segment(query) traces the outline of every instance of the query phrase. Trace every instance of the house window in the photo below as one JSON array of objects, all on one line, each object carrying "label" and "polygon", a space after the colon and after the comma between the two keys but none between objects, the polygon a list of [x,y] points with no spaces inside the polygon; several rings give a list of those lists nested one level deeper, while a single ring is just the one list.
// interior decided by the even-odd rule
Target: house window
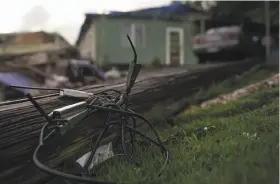
[{"label": "house window", "polygon": [[144,48],[145,48],[146,44],[146,38],[145,25],[143,24],[136,24],[135,27],[135,34],[137,46]]},{"label": "house window", "polygon": [[144,48],[146,45],[146,38],[145,25],[143,24],[135,24],[125,23],[122,28],[121,35],[121,40],[123,47],[130,47],[130,44],[127,38],[127,35],[129,35],[131,40],[135,47],[140,47]]},{"label": "house window", "polygon": [[122,27],[121,34],[121,38],[122,46],[125,47],[130,47],[130,44],[127,38],[127,34],[129,36],[133,43],[134,45],[135,43],[135,41],[133,31],[133,26],[134,28],[133,24],[128,23],[124,23]]}]

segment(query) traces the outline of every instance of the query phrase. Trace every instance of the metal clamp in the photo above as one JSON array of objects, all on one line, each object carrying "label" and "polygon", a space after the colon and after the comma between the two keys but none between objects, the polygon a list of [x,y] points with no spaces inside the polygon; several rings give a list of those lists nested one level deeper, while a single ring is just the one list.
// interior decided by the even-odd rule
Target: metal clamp
[{"label": "metal clamp", "polygon": [[53,110],[48,116],[51,120],[52,122],[56,122],[56,124],[60,134],[63,135],[69,130],[71,129],[85,117],[88,115],[87,104],[84,100],[83,102],[76,103],[71,105],[65,106],[64,107]]},{"label": "metal clamp", "polygon": [[84,92],[84,91],[69,89],[64,89],[66,88],[62,89],[59,92],[59,94],[60,96],[73,97],[86,99],[94,95],[93,94],[93,93]]}]

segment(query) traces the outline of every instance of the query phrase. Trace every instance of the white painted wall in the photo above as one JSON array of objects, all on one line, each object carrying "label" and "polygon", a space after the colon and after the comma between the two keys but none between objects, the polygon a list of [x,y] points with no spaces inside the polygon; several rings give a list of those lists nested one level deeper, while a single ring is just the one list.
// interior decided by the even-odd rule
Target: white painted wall
[{"label": "white painted wall", "polygon": [[79,51],[83,54],[90,53],[91,58],[94,60],[98,59],[96,57],[96,27],[94,23],[93,22],[90,26],[90,27],[84,37],[81,41],[79,46],[78,47]]}]

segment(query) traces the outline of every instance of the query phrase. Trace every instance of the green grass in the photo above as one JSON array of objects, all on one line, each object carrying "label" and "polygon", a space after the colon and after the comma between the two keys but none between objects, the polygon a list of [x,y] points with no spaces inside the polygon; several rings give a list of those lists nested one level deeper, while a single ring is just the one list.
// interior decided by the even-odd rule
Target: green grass
[{"label": "green grass", "polygon": [[[172,127],[165,124],[157,124],[157,129],[160,133],[160,136],[164,139],[171,154],[171,158],[169,163],[160,177],[145,183],[176,184],[189,184],[193,183],[200,184],[208,183],[223,184],[261,184],[265,183],[274,184],[278,183],[279,143],[278,145],[279,131],[279,88],[273,88],[261,91],[240,100],[228,103],[227,105],[218,105],[210,108],[202,109],[197,108],[193,111],[183,114],[176,118],[175,122],[176,126]],[[125,161],[114,161],[103,168],[107,174],[99,178],[114,181],[136,181],[148,175],[148,177],[155,177],[157,168],[159,169],[162,158],[160,152],[154,147],[148,147],[143,150],[138,152],[141,159],[141,167],[137,167]],[[208,132],[203,138],[196,135],[197,129],[212,125],[216,126],[215,132]],[[256,135],[256,137],[249,136],[244,134]]]},{"label": "green grass", "polygon": [[[179,108],[185,104],[198,104],[202,102],[213,98],[221,94],[224,94],[229,93],[235,90],[267,78],[279,72],[277,70],[273,70],[266,68],[265,68],[260,65],[256,65],[256,66],[240,75],[241,76],[234,76],[223,81],[218,83],[213,83],[208,87],[203,88],[194,94],[190,95],[186,94],[186,98],[185,98],[174,104],[169,107],[168,107],[167,111],[173,111]],[[165,114],[169,114],[168,112]]]},{"label": "green grass", "polygon": [[239,76],[234,76],[222,82],[218,83],[214,83],[208,88],[202,89],[197,93],[196,93],[192,99],[194,100],[198,100],[198,99],[203,101],[207,99],[212,98],[220,94],[232,92],[234,90],[241,88],[245,86],[265,79],[272,76],[274,74],[278,72],[276,72],[268,69],[264,69],[259,66],[257,66]]},{"label": "green grass", "polygon": [[[231,102],[226,105],[217,105],[213,107],[204,109],[196,107],[191,111],[180,115],[176,118],[173,127],[160,119],[156,119],[153,123],[160,135],[165,141],[170,152],[171,156],[171,160],[162,174],[159,178],[156,177],[156,172],[160,167],[163,160],[157,147],[146,147],[138,150],[141,167],[136,167],[125,160],[114,160],[109,162],[99,170],[99,178],[111,181],[140,181],[143,177],[158,178],[147,182],[140,183],[161,183],[165,184],[174,183],[261,183],[276,183],[278,180],[278,119],[279,109],[278,104],[279,90],[276,88],[262,91],[241,99],[237,101]],[[269,77],[277,72],[260,67],[256,67],[248,71],[237,77],[233,77],[217,84],[213,83],[209,88],[205,88],[172,106],[169,110],[175,109],[184,103],[193,104],[197,104],[201,102],[215,97],[220,94],[228,93],[234,90]],[[213,133],[209,132],[204,138],[196,135],[198,129],[211,125],[217,126],[217,130]],[[256,134],[258,136],[254,138],[242,134]]]}]

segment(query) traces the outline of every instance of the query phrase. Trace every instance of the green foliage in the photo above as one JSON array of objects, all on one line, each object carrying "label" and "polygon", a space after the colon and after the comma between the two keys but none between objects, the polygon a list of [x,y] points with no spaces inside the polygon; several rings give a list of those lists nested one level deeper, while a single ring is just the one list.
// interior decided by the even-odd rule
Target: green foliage
[{"label": "green foliage", "polygon": [[[160,130],[160,136],[167,141],[169,149],[171,153],[171,161],[159,179],[144,183],[179,184],[205,183],[228,184],[233,184],[237,183],[248,184],[255,183],[259,184],[266,183],[274,184],[278,183],[278,179],[279,147],[278,143],[279,133],[279,108],[278,104],[279,94],[279,88],[267,89],[226,105],[220,105],[206,109],[198,109],[187,114],[183,114],[176,119],[176,126],[172,128]],[[109,174],[102,176],[101,178],[117,181],[127,180],[132,181],[140,180],[145,176],[155,177],[155,171],[159,168],[159,164],[162,159],[158,150],[150,146],[147,150],[139,150],[141,161],[141,167],[138,168],[124,161],[111,163],[105,169]],[[213,125],[217,127],[216,131],[201,139],[195,136],[194,132],[198,129],[209,125]]]},{"label": "green foliage", "polygon": [[264,69],[260,66],[256,66],[240,75],[241,76],[234,76],[223,81],[219,83],[214,83],[209,87],[200,89],[198,92],[193,95],[189,96],[182,100],[177,104],[175,105],[179,106],[182,106],[182,104],[197,104],[215,97],[221,94],[225,94],[250,84],[264,79],[271,76],[276,73],[276,72],[269,69]]},{"label": "green foliage", "polygon": [[[213,6],[210,11],[212,12],[212,18],[217,20],[234,20],[241,21],[245,19],[246,18],[248,18],[255,22],[259,22],[264,23],[264,1],[218,1],[216,6]],[[272,23],[277,24],[279,24],[279,1],[269,1],[270,7],[270,16]]]},{"label": "green foliage", "polygon": [[[264,1],[214,1],[216,2],[210,1],[186,1],[186,5],[190,6],[191,7],[196,7],[197,10],[203,10],[211,14],[211,19],[215,20],[234,21],[239,21],[241,22],[245,20],[251,20],[254,22],[264,23],[265,22],[264,17],[264,9],[265,5]],[[274,24],[278,25],[279,23],[279,1],[269,1],[270,11],[270,15],[271,23]],[[207,5],[207,9],[202,5]]]}]

